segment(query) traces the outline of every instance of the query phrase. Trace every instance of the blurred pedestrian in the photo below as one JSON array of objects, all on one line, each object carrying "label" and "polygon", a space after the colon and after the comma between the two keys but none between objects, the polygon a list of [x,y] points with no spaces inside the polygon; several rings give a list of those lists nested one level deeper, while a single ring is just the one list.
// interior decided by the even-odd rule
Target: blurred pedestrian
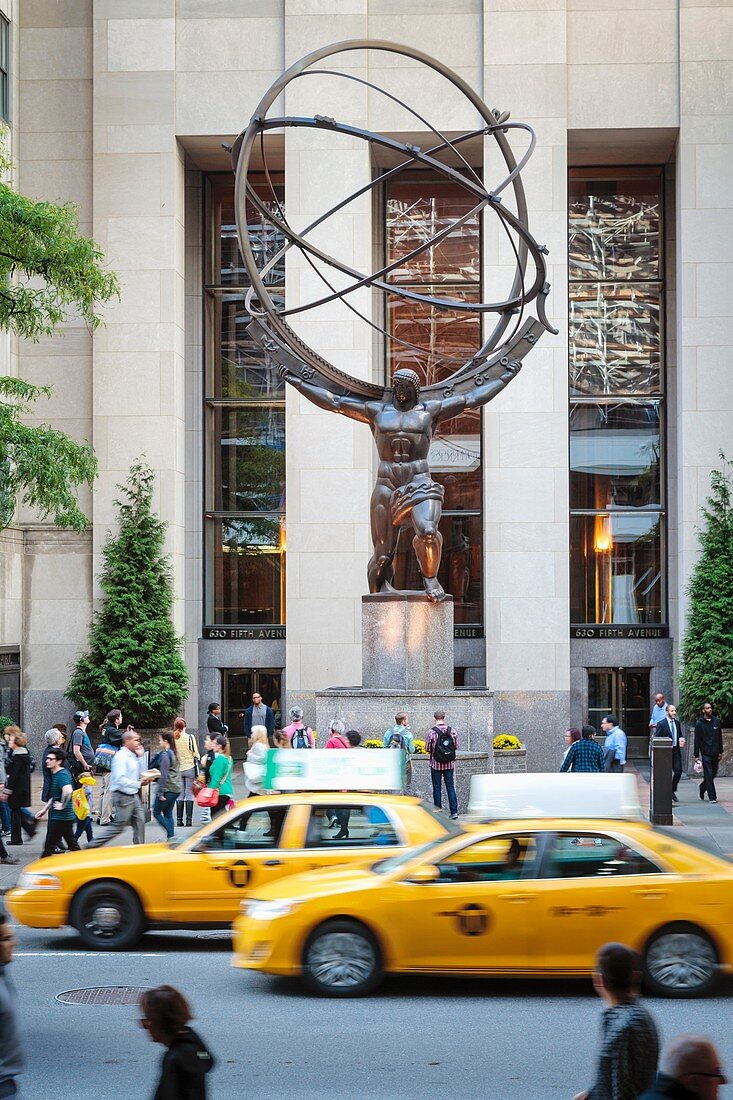
[{"label": "blurred pedestrian", "polygon": [[49,797],[52,779],[52,775],[51,771],[47,769],[47,760],[49,752],[53,748],[62,748],[62,736],[60,732],[55,726],[46,731],[44,738],[46,745],[42,754],[41,762],[42,772],[42,784],[41,801],[45,803]]},{"label": "blurred pedestrian", "polygon": [[723,754],[722,728],[720,719],[713,715],[713,709],[710,702],[705,702],[702,708],[702,714],[695,727],[694,738],[694,756],[696,761],[702,760],[702,765],[704,778],[699,790],[699,796],[702,801],[707,792],[710,803],[717,804],[717,794],[714,781],[718,771],[719,762]]},{"label": "blurred pedestrian", "polygon": [[[194,793],[194,797],[203,786],[209,787],[210,783],[210,772],[211,766],[215,757],[215,745],[214,743],[216,735],[209,733],[204,740],[204,753],[201,758],[199,765],[201,769],[197,778],[197,788]],[[199,807],[200,817],[202,824],[208,824],[211,820],[211,811],[210,807]]]},{"label": "blurred pedestrian", "polygon": [[165,831],[167,839],[171,839],[175,833],[173,817],[176,802],[181,792],[181,781],[179,761],[175,749],[175,737],[173,732],[163,731],[159,739],[159,750],[157,765],[160,774],[157,782],[152,814]]},{"label": "blurred pedestrian", "polygon": [[[7,767],[9,763],[10,755],[10,751],[3,730],[3,734],[0,738],[0,790],[4,792],[7,784]],[[0,831],[3,837],[9,838],[11,834],[11,812],[7,802],[7,796],[0,794]]]},{"label": "blurred pedestrian", "polygon": [[437,709],[434,713],[435,725],[426,733],[425,748],[429,756],[434,806],[438,809],[442,809],[442,785],[445,784],[451,818],[455,820],[458,816],[458,806],[454,778],[455,763],[458,747],[458,733],[445,722],[445,712]]},{"label": "blurred pedestrian", "polygon": [[12,754],[7,772],[7,786],[8,804],[11,810],[11,845],[23,845],[21,830],[31,839],[35,834],[37,825],[36,820],[30,809],[31,801],[31,759],[27,747],[27,736],[16,726],[9,726],[6,730],[8,741]]},{"label": "blurred pedestrian", "polygon": [[728,1082],[721,1068],[721,1060],[715,1047],[707,1037],[692,1035],[680,1035],[671,1041],[665,1049],[660,1060],[660,1067],[653,1087],[643,1094],[642,1100],[717,1100],[720,1087]]},{"label": "blurred pedestrian", "polygon": [[618,720],[615,714],[610,714],[601,721],[601,728],[606,737],[603,748],[604,756],[604,770],[608,772],[623,772],[626,763],[627,741],[627,734],[618,726]]},{"label": "blurred pedestrian", "polygon": [[167,1048],[161,1063],[161,1072],[153,1100],[206,1100],[206,1076],[216,1064],[213,1056],[197,1033],[188,1026],[192,1018],[191,1009],[185,997],[175,988],[168,984],[144,991],[140,1000],[141,1024],[148,1032],[152,1040]]},{"label": "blurred pedestrian", "polygon": [[312,729],[303,722],[303,709],[299,706],[293,706],[288,710],[288,715],[291,720],[290,724],[284,727],[283,732],[286,736],[291,747],[297,749],[315,749],[315,739]]},{"label": "blurred pedestrian", "polygon": [[211,807],[212,818],[225,811],[233,795],[232,777],[233,767],[233,761],[228,739],[225,735],[219,735],[213,739],[214,755],[209,774],[209,786],[218,791],[219,796],[216,805]]},{"label": "blurred pedestrian", "polygon": [[583,725],[581,733],[581,739],[573,743],[569,748],[560,768],[561,772],[572,771],[578,773],[600,773],[604,771],[605,759],[603,748],[595,741],[596,729],[590,725]]},{"label": "blurred pedestrian", "polygon": [[65,766],[67,753],[59,747],[49,749],[46,761],[46,766],[51,775],[51,784],[47,801],[35,816],[39,822],[48,812],[48,822],[46,836],[41,858],[49,857],[59,849],[59,841],[63,841],[67,848],[73,851],[79,851],[79,844],[74,832],[76,817],[73,809],[72,798],[74,788],[72,774]]},{"label": "blurred pedestrian", "polygon": [[565,743],[566,747],[563,754],[562,761],[566,759],[571,745],[580,740],[582,735],[580,729],[576,727],[567,728],[565,735]]},{"label": "blurred pedestrian", "polygon": [[265,771],[265,765],[269,744],[266,726],[253,726],[247,754],[247,758],[244,767],[245,785],[250,795],[258,795],[262,793]]},{"label": "blurred pedestrian", "polygon": [[280,749],[287,749],[291,747],[291,743],[287,735],[284,730],[275,730],[273,737],[274,747]]},{"label": "blurred pedestrian", "polygon": [[211,702],[208,706],[207,711],[207,728],[210,734],[215,736],[228,733],[228,726],[221,720],[221,709],[220,704]]},{"label": "blurred pedestrian", "polygon": [[193,818],[193,798],[192,785],[199,771],[200,753],[196,738],[188,732],[185,720],[177,717],[174,722],[175,749],[179,763],[181,782],[181,790],[177,803],[177,824],[180,829],[184,824],[184,809],[186,827],[191,827]]},{"label": "blurred pedestrian", "polygon": [[142,778],[144,754],[139,733],[133,730],[127,730],[122,736],[122,746],[115,754],[112,765],[110,787],[112,794],[114,822],[107,826],[103,834],[97,836],[90,846],[95,848],[107,843],[123,832],[130,825],[132,829],[133,844],[143,844],[145,839],[145,815],[140,795],[141,788],[151,780]]},{"label": "blurred pedestrian", "polygon": [[117,708],[113,708],[107,714],[105,720],[100,727],[101,742],[98,746],[96,758],[98,768],[102,775],[102,788],[100,796],[100,803],[99,824],[103,826],[109,825],[113,814],[112,779],[112,767],[116,753],[121,749],[123,743],[121,730],[123,719],[122,712]]},{"label": "blurred pedestrian", "polygon": [[5,914],[0,911],[0,1097],[14,1097],[18,1093],[17,1080],[24,1067],[25,1062],[21,1042],[17,1011],[17,995],[8,971],[16,944],[13,929]]},{"label": "blurred pedestrian", "polygon": [[605,1005],[601,1026],[601,1045],[594,1084],[590,1090],[578,1094],[574,1100],[636,1100],[653,1084],[659,1055],[659,1037],[653,1017],[639,1001],[641,977],[641,961],[638,953],[621,943],[608,943],[598,951],[593,978],[594,989]]}]

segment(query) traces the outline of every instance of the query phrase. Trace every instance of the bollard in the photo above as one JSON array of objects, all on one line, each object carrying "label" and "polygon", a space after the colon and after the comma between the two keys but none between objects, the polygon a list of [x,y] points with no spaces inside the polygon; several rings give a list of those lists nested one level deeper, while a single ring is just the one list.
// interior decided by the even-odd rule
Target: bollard
[{"label": "bollard", "polygon": [[673,825],[672,802],[672,743],[670,738],[664,737],[653,737],[652,742],[651,763],[650,808],[649,818],[653,824],[666,825]]}]

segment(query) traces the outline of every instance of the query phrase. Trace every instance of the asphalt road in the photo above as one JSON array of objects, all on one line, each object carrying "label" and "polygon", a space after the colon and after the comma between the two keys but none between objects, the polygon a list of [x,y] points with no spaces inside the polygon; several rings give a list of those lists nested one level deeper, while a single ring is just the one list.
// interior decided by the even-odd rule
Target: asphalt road
[{"label": "asphalt road", "polygon": [[[72,1100],[138,1100],[152,1096],[160,1051],[137,1024],[137,1009],[128,1006],[84,1007],[62,1004],[55,999],[62,991],[93,986],[152,986],[167,981],[179,986],[193,1002],[197,1026],[219,1060],[211,1079],[210,1100],[229,1100],[243,1096],[349,1100],[356,1098],[422,1100],[438,1091],[453,1098],[512,1100],[568,1098],[588,1083],[594,1061],[600,1006],[588,982],[537,982],[391,978],[377,994],[362,1000],[335,1001],[306,997],[297,983],[231,969],[230,943],[222,933],[148,934],[134,952],[115,954],[86,952],[72,932],[50,933],[18,928],[19,948],[11,968],[20,992],[22,1018],[29,1065],[22,1081],[22,1100],[46,1100],[51,1096]],[[733,1071],[733,1015],[729,1009],[733,983],[727,982],[716,997],[698,1001],[649,1001],[664,1039],[684,1031],[702,1031],[719,1043],[725,1070]]]}]

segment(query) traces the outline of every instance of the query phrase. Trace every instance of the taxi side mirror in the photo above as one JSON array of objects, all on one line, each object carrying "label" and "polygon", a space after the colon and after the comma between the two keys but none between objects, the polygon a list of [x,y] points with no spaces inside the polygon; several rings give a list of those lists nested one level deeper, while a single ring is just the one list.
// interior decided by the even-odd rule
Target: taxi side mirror
[{"label": "taxi side mirror", "polygon": [[440,874],[439,870],[435,865],[429,864],[414,869],[406,878],[405,882],[412,884],[421,885],[433,883],[439,880]]}]

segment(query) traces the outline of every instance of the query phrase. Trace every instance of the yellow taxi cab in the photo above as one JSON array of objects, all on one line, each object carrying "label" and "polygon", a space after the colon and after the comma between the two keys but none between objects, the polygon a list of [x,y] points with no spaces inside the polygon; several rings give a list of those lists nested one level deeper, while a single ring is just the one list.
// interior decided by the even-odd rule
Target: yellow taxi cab
[{"label": "yellow taxi cab", "polygon": [[5,905],[19,923],[38,928],[74,927],[87,947],[122,949],[134,944],[146,929],[154,927],[192,928],[230,924],[237,913],[246,890],[262,888],[294,873],[368,862],[459,831],[454,824],[418,798],[384,794],[323,792],[260,796],[241,803],[189,837],[169,843],[90,849],[51,857],[31,863],[20,876],[16,887],[5,894]]},{"label": "yellow taxi cab", "polygon": [[[506,817],[425,844],[421,849],[385,858],[368,867],[300,875],[249,893],[234,926],[234,966],[281,975],[301,975],[312,992],[334,996],[355,996],[374,990],[385,973],[422,973],[460,975],[579,976],[591,974],[596,950],[607,941],[624,941],[642,954],[646,988],[666,996],[692,996],[709,991],[719,973],[733,970],[733,863],[672,831],[651,826],[628,808],[629,776],[558,775],[491,778],[500,794],[493,801]],[[520,810],[501,794],[501,781],[525,789]],[[614,798],[597,797],[596,778],[601,792],[618,791],[616,816],[596,817],[597,807],[610,814]],[[556,806],[550,816],[542,783]]]}]

